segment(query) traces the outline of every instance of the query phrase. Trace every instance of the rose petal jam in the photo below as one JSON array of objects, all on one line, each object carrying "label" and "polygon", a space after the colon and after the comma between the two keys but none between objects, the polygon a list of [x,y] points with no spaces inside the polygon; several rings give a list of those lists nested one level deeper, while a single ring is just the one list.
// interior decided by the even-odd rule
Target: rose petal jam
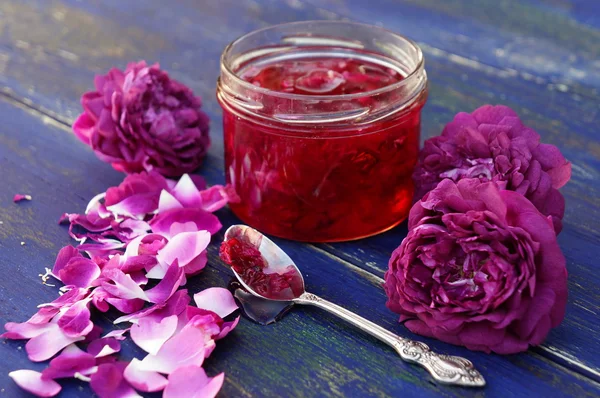
[{"label": "rose petal jam", "polygon": [[223,72],[227,56],[224,52],[218,97],[223,108],[226,178],[241,199],[229,206],[241,220],[265,233],[294,240],[318,242],[351,240],[376,234],[391,228],[406,218],[412,202],[413,186],[411,177],[418,153],[421,109],[426,98],[426,78],[421,63],[417,82],[410,70],[403,69],[391,58],[362,50],[331,48],[324,46],[286,50],[258,49],[254,58],[243,54],[244,59]]},{"label": "rose petal jam", "polygon": [[225,241],[221,244],[219,254],[221,259],[227,264],[232,267],[244,282],[257,293],[261,296],[272,299],[279,300],[291,300],[301,295],[304,292],[303,281],[299,275],[297,270],[294,266],[290,265],[283,269],[278,271],[270,269],[269,265],[264,258],[258,249],[244,240],[233,237]]}]

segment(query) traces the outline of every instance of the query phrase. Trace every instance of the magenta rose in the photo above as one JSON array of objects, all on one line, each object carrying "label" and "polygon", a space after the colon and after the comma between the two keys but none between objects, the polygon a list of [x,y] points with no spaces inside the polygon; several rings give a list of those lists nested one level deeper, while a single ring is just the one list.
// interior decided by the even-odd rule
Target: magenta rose
[{"label": "magenta rose", "polygon": [[556,146],[540,143],[540,136],[533,130],[522,124],[517,114],[509,107],[485,105],[470,114],[462,112],[457,114],[452,122],[448,123],[440,136],[426,140],[414,176],[417,200],[435,187],[441,180],[446,178],[457,181],[463,178],[478,178],[484,181],[494,181],[500,188],[518,192],[528,198],[543,214],[552,218],[557,235],[561,229],[565,206],[564,199],[558,189],[567,183],[571,175],[571,164],[566,160]]},{"label": "magenta rose", "polygon": [[483,183],[478,179],[464,179],[456,183],[448,179],[443,181],[412,207],[409,217],[409,233],[392,255],[385,277],[385,289],[388,296],[387,307],[400,314],[400,319],[412,332],[476,350],[508,354],[526,350],[528,346],[541,344],[551,329],[559,325],[564,317],[567,298],[567,274],[564,257],[558,245],[552,224],[531,202],[518,193],[499,189],[495,183]]},{"label": "magenta rose", "polygon": [[95,79],[96,90],[83,95],[81,101],[84,111],[74,123],[73,130],[80,140],[91,147],[101,160],[111,163],[116,170],[131,173],[154,170],[165,176],[178,176],[193,171],[199,167],[210,144],[209,133],[209,118],[200,110],[201,102],[188,87],[177,81],[170,78],[166,72],[159,69],[158,64],[147,66],[145,62],[130,63],[124,71],[114,68],[109,71],[107,75],[98,75]]}]

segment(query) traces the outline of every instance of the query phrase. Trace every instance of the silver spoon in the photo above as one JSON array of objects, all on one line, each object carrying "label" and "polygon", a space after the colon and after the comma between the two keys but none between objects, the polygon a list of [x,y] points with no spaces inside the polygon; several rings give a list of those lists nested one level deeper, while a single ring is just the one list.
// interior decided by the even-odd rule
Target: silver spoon
[{"label": "silver spoon", "polygon": [[[425,368],[437,382],[446,384],[473,387],[482,387],[486,384],[482,375],[476,370],[471,362],[465,358],[435,353],[424,343],[407,339],[396,335],[376,324],[344,308],[317,296],[304,290],[304,280],[298,268],[288,255],[272,241],[254,229],[244,225],[233,225],[225,232],[225,240],[235,237],[240,238],[258,248],[268,265],[269,270],[276,272],[292,265],[302,282],[302,294],[290,301],[295,304],[312,305],[326,310],[393,347],[403,360],[417,364]],[[289,300],[277,300],[262,296],[254,291],[240,276],[232,267],[232,270],[242,286],[252,294],[265,300],[284,301]]]}]

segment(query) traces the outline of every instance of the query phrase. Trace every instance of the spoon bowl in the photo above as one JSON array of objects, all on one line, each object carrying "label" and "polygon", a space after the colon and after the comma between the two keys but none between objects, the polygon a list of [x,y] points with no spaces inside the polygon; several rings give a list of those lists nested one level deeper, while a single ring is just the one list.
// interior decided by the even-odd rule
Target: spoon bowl
[{"label": "spoon bowl", "polygon": [[[299,269],[290,257],[277,245],[258,231],[246,225],[232,225],[225,233],[225,242],[235,238],[234,243],[245,246],[248,250],[240,252],[247,258],[243,272],[236,271],[239,265],[234,259],[229,258],[232,271],[242,286],[250,293],[265,300],[317,306],[343,319],[391,346],[395,349],[403,360],[417,364],[425,368],[431,375],[435,381],[446,384],[473,387],[485,387],[485,378],[476,370],[471,362],[465,358],[435,353],[424,343],[403,338],[360,316],[340,306],[306,291],[303,277]],[[287,296],[283,299],[276,296],[259,294],[253,285],[257,280],[262,288],[270,282],[273,277],[278,278],[278,285],[287,281],[295,287],[289,289],[294,292],[293,296]],[[248,275],[252,275],[252,283],[245,280]],[[261,273],[264,275],[257,278],[255,273]]]},{"label": "spoon bowl", "polygon": [[[226,230],[224,240],[227,241],[233,237],[250,245],[258,250],[264,259],[267,266],[263,271],[266,275],[289,273],[291,268],[294,272],[294,277],[300,282],[301,287],[294,298],[299,297],[306,292],[304,280],[302,275],[299,269],[291,258],[277,245],[271,240],[258,231],[246,225],[233,225]],[[267,297],[258,293],[233,266],[231,269],[242,286],[250,293],[258,297],[274,301],[293,301],[289,298]]]}]

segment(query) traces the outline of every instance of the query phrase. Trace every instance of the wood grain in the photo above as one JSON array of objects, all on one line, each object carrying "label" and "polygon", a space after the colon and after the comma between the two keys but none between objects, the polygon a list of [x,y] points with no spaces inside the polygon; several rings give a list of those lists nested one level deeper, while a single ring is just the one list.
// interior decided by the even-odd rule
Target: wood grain
[{"label": "wood grain", "polygon": [[[600,82],[600,65],[597,61],[600,55],[597,4],[593,1],[565,1],[562,8],[537,1],[510,1],[480,0],[475,4],[470,0],[450,0],[446,1],[426,0],[377,0],[368,2],[357,0],[306,0],[310,3],[342,16],[377,23],[402,32],[429,46],[449,52],[477,63],[519,73],[551,88],[554,83],[561,82],[566,89],[597,95]],[[590,19],[581,18],[585,12],[595,7],[596,13],[589,13]],[[424,29],[425,24],[436,29]]]}]

